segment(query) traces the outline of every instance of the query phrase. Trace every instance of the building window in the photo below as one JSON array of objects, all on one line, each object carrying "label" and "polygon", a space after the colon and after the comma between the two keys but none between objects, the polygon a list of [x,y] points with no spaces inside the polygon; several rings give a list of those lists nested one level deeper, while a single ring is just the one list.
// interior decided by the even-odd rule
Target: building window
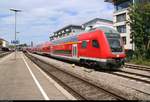
[{"label": "building window", "polygon": [[116,19],[117,21],[115,22],[121,22],[126,20],[126,13],[118,15],[117,14]]},{"label": "building window", "polygon": [[87,46],[87,42],[86,41],[82,41],[82,48],[86,48]]},{"label": "building window", "polygon": [[96,48],[99,48],[99,44],[97,40],[92,40],[92,46]]},{"label": "building window", "polygon": [[122,37],[123,43],[125,46],[126,44],[126,37]]},{"label": "building window", "polygon": [[122,26],[117,26],[117,31],[121,33],[126,33],[126,25],[120,25]]}]

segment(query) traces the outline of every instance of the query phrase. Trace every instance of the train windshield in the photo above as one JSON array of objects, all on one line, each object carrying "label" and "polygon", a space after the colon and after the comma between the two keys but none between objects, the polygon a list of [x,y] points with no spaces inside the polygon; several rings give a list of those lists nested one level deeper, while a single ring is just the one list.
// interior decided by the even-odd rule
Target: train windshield
[{"label": "train windshield", "polygon": [[107,38],[111,48],[112,52],[122,52],[123,51],[120,40],[119,38]]},{"label": "train windshield", "polygon": [[121,39],[119,33],[114,29],[110,27],[109,27],[102,26],[98,28],[105,32],[107,39],[111,48],[112,52],[122,52],[123,50],[122,44],[121,43]]}]

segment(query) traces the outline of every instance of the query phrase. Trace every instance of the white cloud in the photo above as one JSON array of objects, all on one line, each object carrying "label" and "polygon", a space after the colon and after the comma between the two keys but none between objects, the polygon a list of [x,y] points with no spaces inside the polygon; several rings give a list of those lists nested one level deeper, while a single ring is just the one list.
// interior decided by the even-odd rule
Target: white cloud
[{"label": "white cloud", "polygon": [[[42,42],[46,40],[48,40],[48,35],[53,32],[64,26],[71,24],[82,24],[87,21],[97,17],[101,18],[112,19],[113,8],[113,7],[109,4],[104,2],[104,0],[10,0],[1,0],[0,3],[0,7],[3,9],[0,9],[0,28],[0,36],[4,37],[9,40],[13,39],[12,36],[8,36],[12,35],[13,31],[14,17],[14,13],[8,10],[11,8],[18,8],[22,10],[22,12],[18,14],[18,23],[17,28],[20,33],[19,37],[22,42],[26,42],[28,43],[33,40],[35,42]],[[8,34],[9,35],[7,36],[2,35],[2,33]],[[2,15],[8,15],[3,17]],[[112,9],[108,9],[111,8],[112,8]],[[1,29],[4,28],[6,29]]]}]

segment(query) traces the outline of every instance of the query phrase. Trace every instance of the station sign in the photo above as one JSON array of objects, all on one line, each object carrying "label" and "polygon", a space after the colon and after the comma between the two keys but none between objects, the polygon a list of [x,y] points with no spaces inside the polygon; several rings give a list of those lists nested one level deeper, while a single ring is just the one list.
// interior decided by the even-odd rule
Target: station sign
[{"label": "station sign", "polygon": [[19,40],[12,40],[11,43],[14,44],[19,44]]}]

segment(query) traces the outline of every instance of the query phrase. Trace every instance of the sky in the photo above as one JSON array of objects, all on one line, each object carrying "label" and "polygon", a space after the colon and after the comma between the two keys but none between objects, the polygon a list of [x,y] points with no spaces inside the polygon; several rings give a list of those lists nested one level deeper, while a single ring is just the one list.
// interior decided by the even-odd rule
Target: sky
[{"label": "sky", "polygon": [[104,2],[104,0],[0,0],[0,38],[4,38],[6,40],[10,42],[14,39],[14,33],[15,25],[14,27],[15,19],[14,12],[13,12],[8,9],[12,8],[22,10],[22,12],[17,13],[17,33],[17,38],[20,42],[21,43],[25,43],[30,44],[32,40],[34,44],[34,45],[41,44],[39,43],[44,43],[45,41],[49,41],[49,35],[63,27],[71,24],[80,25],[86,22],[95,18],[101,18],[105,19],[112,20],[113,16],[113,10],[114,10],[113,6],[109,3]]}]

